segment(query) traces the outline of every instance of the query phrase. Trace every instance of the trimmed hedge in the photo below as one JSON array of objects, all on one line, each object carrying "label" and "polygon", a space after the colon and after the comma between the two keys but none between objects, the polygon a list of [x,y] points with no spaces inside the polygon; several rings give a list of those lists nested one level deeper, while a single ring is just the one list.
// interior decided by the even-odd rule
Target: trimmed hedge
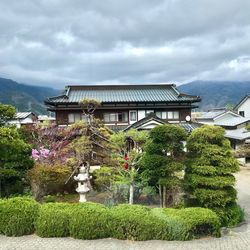
[{"label": "trimmed hedge", "polygon": [[85,203],[79,204],[71,215],[69,226],[70,236],[77,239],[95,239],[106,238],[110,236],[110,211],[111,210],[100,204],[87,202]]},{"label": "trimmed hedge", "polygon": [[43,204],[40,209],[38,217],[36,223],[36,234],[41,237],[65,237],[70,236],[69,229],[69,224],[73,211],[74,213],[74,208],[77,207],[77,204],[59,203],[49,203],[47,204]]},{"label": "trimmed hedge", "polygon": [[110,229],[112,233],[111,235],[113,238],[122,239],[137,240],[141,241],[146,240],[169,240],[168,226],[164,221],[158,218],[151,213],[151,209],[138,205],[127,205],[119,205],[111,209],[112,218],[111,221]]},{"label": "trimmed hedge", "polygon": [[29,198],[18,197],[13,198],[1,200],[0,201],[0,233],[9,236],[19,236],[31,234],[35,231],[34,224],[37,217],[40,204],[34,200]]},{"label": "trimmed hedge", "polygon": [[[40,205],[34,200],[27,198],[18,198],[0,200],[0,233],[10,236],[19,236],[27,234],[31,234],[36,230],[37,235],[44,237],[66,237],[70,236],[79,239],[97,239],[111,237],[126,240],[187,240],[204,236],[220,236],[220,221],[215,212],[205,208],[163,209],[158,208],[152,209],[138,205],[120,205],[110,208],[94,203],[73,204],[65,203],[49,203]],[[236,205],[231,207],[226,211],[216,211],[223,218],[233,223],[240,220],[239,215],[240,208]],[[224,213],[221,212],[226,212],[227,217],[223,217]]]},{"label": "trimmed hedge", "polygon": [[209,209],[196,207],[196,208],[173,209],[169,208],[161,209],[157,208],[152,210],[153,214],[158,217],[165,221],[168,226],[169,230],[169,240],[188,240],[201,237],[202,236],[213,236],[220,237],[220,222],[218,217],[215,212],[214,212]]}]

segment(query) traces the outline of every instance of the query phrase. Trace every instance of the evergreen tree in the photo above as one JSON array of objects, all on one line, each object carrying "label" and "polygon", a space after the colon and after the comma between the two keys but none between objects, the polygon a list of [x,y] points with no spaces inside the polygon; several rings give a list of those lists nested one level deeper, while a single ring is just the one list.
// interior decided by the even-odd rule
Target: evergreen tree
[{"label": "evergreen tree", "polygon": [[232,175],[239,170],[239,166],[237,160],[233,157],[229,140],[224,137],[224,129],[220,127],[206,125],[193,131],[187,141],[188,159],[185,176],[185,180],[186,188],[189,194],[189,202],[192,201],[196,205],[213,209],[219,214],[224,225],[231,225],[238,222],[240,214],[240,210],[236,203],[237,193],[234,187],[235,183],[235,177]]},{"label": "evergreen tree", "polygon": [[4,127],[0,127],[0,196],[7,196],[14,193],[22,193],[23,189],[23,179],[26,175],[26,171],[33,166],[33,161],[30,156],[31,154],[31,147],[22,140],[16,129],[12,128]]},{"label": "evergreen tree", "polygon": [[176,190],[180,185],[181,181],[177,173],[181,171],[184,167],[183,162],[184,155],[183,146],[183,142],[186,138],[186,133],[184,129],[178,126],[172,125],[161,125],[154,128],[150,131],[149,141],[146,146],[145,150],[145,154],[141,161],[141,178],[151,186],[159,186],[159,191],[162,198],[161,205],[165,206],[165,205],[169,206],[173,205],[174,201],[174,194]]}]

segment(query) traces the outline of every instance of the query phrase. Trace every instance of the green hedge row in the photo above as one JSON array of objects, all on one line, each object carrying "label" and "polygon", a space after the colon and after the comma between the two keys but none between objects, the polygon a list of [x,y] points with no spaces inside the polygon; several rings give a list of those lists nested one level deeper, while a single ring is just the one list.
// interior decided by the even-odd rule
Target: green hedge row
[{"label": "green hedge row", "polygon": [[9,236],[20,236],[24,235],[31,234],[36,230],[34,225],[37,218],[40,205],[34,199],[15,197],[17,198],[6,199],[0,200],[0,233]]},{"label": "green hedge row", "polygon": [[151,209],[138,205],[119,205],[112,208],[108,208],[100,204],[92,203],[77,204],[61,203],[49,203],[41,205],[33,200],[26,198],[12,198],[10,199],[0,200],[0,233],[10,236],[19,236],[36,232],[40,237],[65,237],[70,236],[77,239],[97,239],[111,237],[119,239],[140,240],[187,240],[210,235],[215,236],[219,236],[220,222],[218,216],[210,210],[205,208],[166,209]]}]

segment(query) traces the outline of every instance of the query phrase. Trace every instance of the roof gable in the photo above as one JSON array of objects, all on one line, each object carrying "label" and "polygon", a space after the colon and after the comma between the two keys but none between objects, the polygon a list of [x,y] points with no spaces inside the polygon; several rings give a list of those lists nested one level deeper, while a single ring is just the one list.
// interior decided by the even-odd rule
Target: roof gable
[{"label": "roof gable", "polygon": [[168,123],[163,120],[159,118],[154,114],[156,113],[150,113],[149,115],[142,119],[132,124],[123,130],[126,131],[133,128],[134,129],[151,129],[153,125],[153,127],[154,127],[158,125],[162,125]]},{"label": "roof gable", "polygon": [[250,100],[250,94],[247,95],[241,99],[241,101],[234,107],[234,111],[235,109],[237,111],[243,103],[245,103],[249,98]]}]

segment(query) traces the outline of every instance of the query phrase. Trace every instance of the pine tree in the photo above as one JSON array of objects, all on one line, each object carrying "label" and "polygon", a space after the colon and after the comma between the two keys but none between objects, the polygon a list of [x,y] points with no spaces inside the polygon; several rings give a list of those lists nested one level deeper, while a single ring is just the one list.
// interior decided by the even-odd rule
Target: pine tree
[{"label": "pine tree", "polygon": [[141,161],[141,178],[151,186],[158,186],[160,195],[162,199],[160,203],[164,206],[170,206],[174,204],[174,196],[181,183],[180,179],[177,174],[179,172],[184,169],[183,161],[184,155],[183,146],[183,142],[186,137],[186,133],[184,129],[178,126],[166,124],[167,125],[161,125],[154,128],[150,131],[149,141],[145,149],[145,154]]},{"label": "pine tree", "polygon": [[236,205],[237,193],[234,187],[235,183],[235,178],[233,174],[239,170],[239,165],[237,161],[233,156],[229,140],[224,137],[224,128],[206,125],[193,131],[187,141],[188,159],[185,174],[185,185],[189,195],[189,203],[192,199],[193,204],[215,210],[221,218],[222,224],[227,225],[232,225],[237,223],[240,219],[241,213],[240,208]]}]

